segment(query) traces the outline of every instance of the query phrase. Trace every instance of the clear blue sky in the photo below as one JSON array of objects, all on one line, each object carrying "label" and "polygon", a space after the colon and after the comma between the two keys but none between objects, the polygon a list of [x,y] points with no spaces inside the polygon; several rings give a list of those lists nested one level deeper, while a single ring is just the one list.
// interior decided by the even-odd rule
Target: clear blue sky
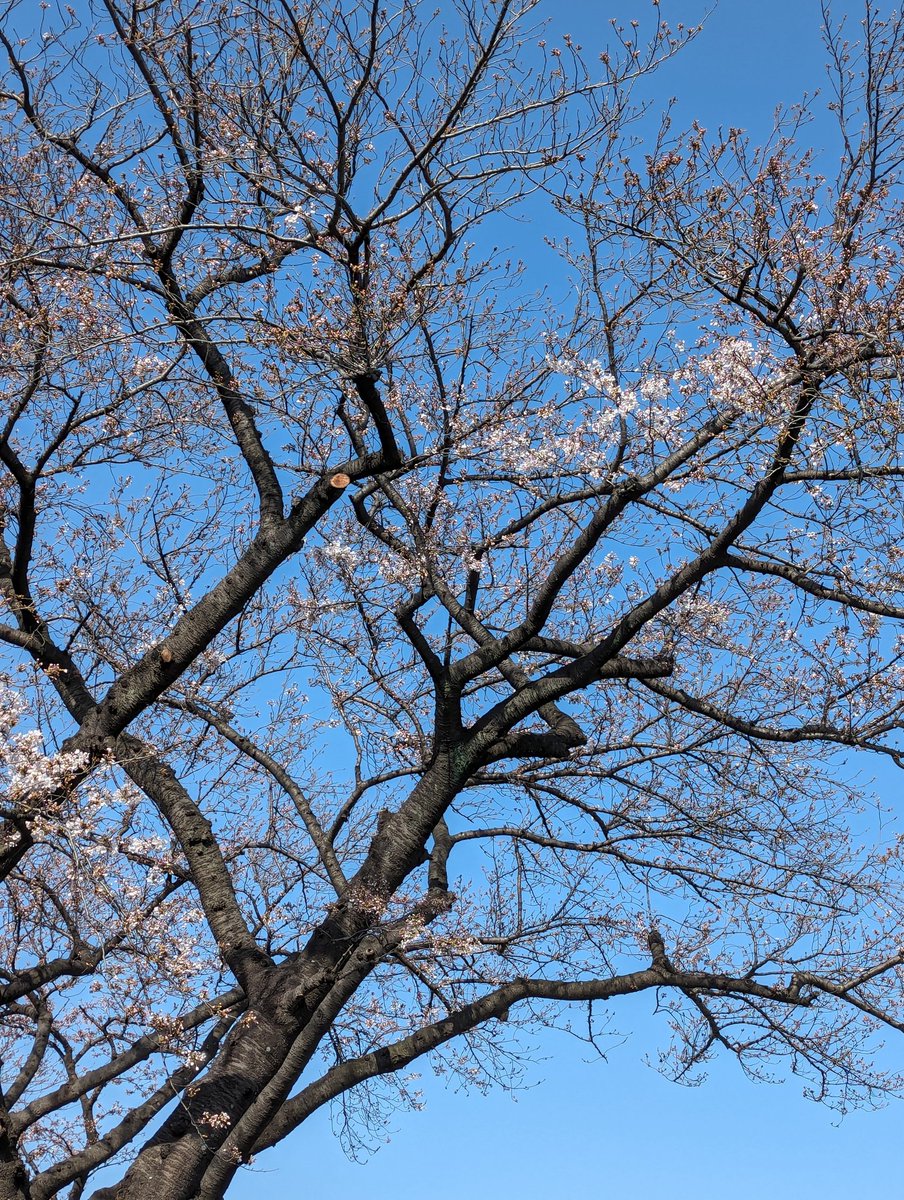
[{"label": "clear blue sky", "polygon": [[[857,1112],[843,1119],[803,1098],[800,1080],[772,1086],[748,1082],[733,1061],[716,1062],[705,1085],[691,1090],[668,1082],[643,1060],[668,1038],[664,1020],[652,1016],[649,999],[633,998],[612,1006],[613,1026],[627,1037],[611,1049],[607,1062],[589,1062],[587,1048],[561,1034],[537,1038],[539,1060],[529,1075],[534,1086],[513,1098],[499,1091],[488,1097],[450,1092],[423,1067],[424,1112],[396,1114],[390,1123],[391,1140],[361,1165],[345,1159],[326,1112],[308,1122],[287,1145],[268,1153],[238,1178],[230,1195],[239,1200],[323,1196],[331,1200],[463,1200],[545,1200],[581,1194],[606,1197],[625,1187],[642,1200],[666,1188],[670,1200],[713,1196],[728,1188],[734,1200],[858,1199],[871,1194],[898,1195],[901,1190],[900,1148],[904,1103],[879,1112]],[[680,121],[695,117],[710,128],[723,123],[766,133],[776,106],[824,84],[819,0],[721,0],[700,39],[658,76],[658,95],[678,97]],[[589,49],[603,41],[609,15],[641,16],[650,0],[612,5],[599,0],[549,0],[548,9]],[[662,9],[671,19],[696,20],[705,6],[688,0],[662,0]],[[886,769],[877,776],[877,788],[888,803],[896,803],[901,782]],[[889,1044],[888,1064],[904,1070],[904,1039]],[[514,230],[519,253],[529,254],[530,227]],[[835,4],[836,13],[859,14],[859,2]],[[810,128],[815,144],[826,127],[818,119]]]}]

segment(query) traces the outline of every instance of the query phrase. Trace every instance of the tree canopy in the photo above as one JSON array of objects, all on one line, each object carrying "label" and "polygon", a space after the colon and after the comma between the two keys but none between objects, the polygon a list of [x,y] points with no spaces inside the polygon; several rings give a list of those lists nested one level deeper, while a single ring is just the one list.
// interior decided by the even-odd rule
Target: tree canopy
[{"label": "tree canopy", "polygon": [[[799,1072],[817,1097],[844,1107],[899,1087],[871,1061],[877,1035],[904,1031],[901,864],[895,832],[873,820],[857,767],[872,755],[904,767],[904,493],[902,202],[904,20],[869,7],[847,32],[823,11],[837,141],[820,157],[807,144],[806,108],[786,110],[762,147],[738,130],[679,129],[645,103],[650,76],[698,30],[666,25],[657,0],[643,19],[612,27],[607,51],[585,50],[553,24],[545,0],[372,0],[79,0],[75,8],[12,3],[0,19],[0,289],[0,597],[0,833],[0,1200],[220,1200],[239,1169],[334,1099],[365,1126],[411,1096],[410,1072],[422,1058],[478,1086],[516,1069],[523,1036],[584,1006],[591,1041],[594,1002],[654,991],[668,1016],[671,1070],[687,1077],[714,1053],[733,1053],[749,1073]],[[543,289],[505,247],[516,216],[525,253],[558,261],[565,286]],[[119,1182],[97,1189],[94,1172],[119,1165]]]}]

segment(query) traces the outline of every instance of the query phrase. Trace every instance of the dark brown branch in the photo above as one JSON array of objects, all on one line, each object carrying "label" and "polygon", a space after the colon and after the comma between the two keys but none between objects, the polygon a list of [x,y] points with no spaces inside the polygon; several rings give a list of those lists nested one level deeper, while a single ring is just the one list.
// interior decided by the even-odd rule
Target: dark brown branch
[{"label": "dark brown branch", "polygon": [[[276,1144],[327,1101],[367,1079],[399,1070],[453,1038],[461,1036],[494,1018],[498,1019],[514,1005],[530,998],[568,1002],[604,1000],[657,988],[668,988],[684,992],[702,991],[730,996],[751,997],[795,1007],[811,1004],[813,991],[829,989],[816,977],[793,981],[786,987],[764,985],[750,978],[703,972],[685,972],[672,968],[660,940],[654,933],[649,936],[653,965],[648,969],[610,978],[571,982],[539,979],[516,979],[446,1017],[376,1051],[333,1067],[320,1079],[312,1083],[284,1104],[253,1148],[256,1153]],[[813,990],[808,994],[805,984]]]},{"label": "dark brown branch", "polygon": [[141,739],[122,733],[115,742],[117,759],[125,772],[153,801],[176,836],[189,864],[190,873],[220,953],[247,995],[253,996],[261,985],[272,962],[258,945],[241,912],[222,852],[209,820],[205,817],[167,763],[151,752]]},{"label": "dark brown branch", "polygon": [[[32,1124],[48,1114],[74,1102],[84,1095],[110,1081],[119,1078],[132,1068],[164,1049],[164,1043],[172,1035],[168,1029],[166,1037],[157,1032],[146,1035],[104,1065],[85,1071],[75,1079],[34,1100],[13,1115],[11,1127],[17,1136]],[[172,1025],[172,1033],[188,1031],[217,1018],[222,1018],[229,1014],[234,1018],[244,1009],[245,1003],[241,989],[235,988],[212,1000],[202,1003],[175,1020]],[[8,1091],[6,1099],[13,1104]]]}]

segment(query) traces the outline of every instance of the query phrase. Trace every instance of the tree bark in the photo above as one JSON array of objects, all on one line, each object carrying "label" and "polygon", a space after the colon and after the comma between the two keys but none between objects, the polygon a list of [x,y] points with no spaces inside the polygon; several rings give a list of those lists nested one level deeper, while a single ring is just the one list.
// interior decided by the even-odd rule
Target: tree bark
[{"label": "tree bark", "polygon": [[4,1112],[0,1117],[0,1200],[30,1200],[28,1174],[19,1156],[14,1142],[9,1133],[8,1115]]}]

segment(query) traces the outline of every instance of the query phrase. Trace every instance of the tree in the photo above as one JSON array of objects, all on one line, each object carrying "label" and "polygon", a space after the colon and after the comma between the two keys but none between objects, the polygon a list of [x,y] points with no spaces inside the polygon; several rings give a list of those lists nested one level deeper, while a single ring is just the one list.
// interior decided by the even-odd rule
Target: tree
[{"label": "tree", "polygon": [[[3,826],[1,1198],[217,1200],[242,1166],[337,1097],[363,1122],[410,1094],[406,1068],[428,1056],[476,1084],[513,1069],[522,1028],[559,1021],[593,1003],[649,989],[670,1014],[677,1075],[726,1050],[755,1075],[791,1066],[821,1098],[845,1105],[897,1086],[868,1062],[878,1029],[904,1030],[899,851],[884,832],[861,846],[866,798],[840,756],[857,750],[902,762],[902,308],[900,191],[904,21],[870,9],[850,43],[825,15],[841,166],[822,176],[804,143],[805,110],[788,110],[767,147],[644,116],[644,79],[696,30],[628,24],[600,59],[541,26],[539,0],[457,0],[454,6],[296,0],[84,0],[76,10],[7,5],[3,19],[2,366]],[[506,212],[551,236],[574,288],[570,310],[533,293],[493,243]],[[94,1171],[120,1162],[121,1182],[91,1192]]]}]

